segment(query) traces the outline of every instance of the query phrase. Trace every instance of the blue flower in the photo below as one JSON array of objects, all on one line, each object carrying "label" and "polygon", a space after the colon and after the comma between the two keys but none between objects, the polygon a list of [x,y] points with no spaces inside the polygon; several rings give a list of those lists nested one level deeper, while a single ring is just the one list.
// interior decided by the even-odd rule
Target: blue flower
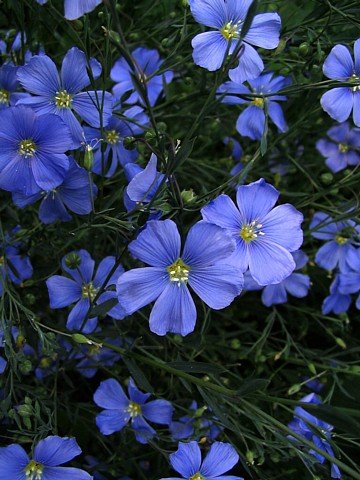
[{"label": "blue flower", "polygon": [[[216,442],[211,446],[210,450],[202,462],[200,447],[197,442],[193,441],[188,443],[179,443],[177,451],[169,456],[172,467],[181,475],[181,478],[188,480],[244,480],[240,477],[236,476],[222,475],[234,467],[240,458],[233,447],[229,443]],[[160,479],[163,480],[177,480],[173,477]]]},{"label": "blue flower", "polygon": [[279,192],[271,185],[261,179],[248,185],[242,185],[237,188],[237,208],[228,195],[221,195],[200,210],[205,221],[215,224],[227,230],[232,236],[236,242],[236,250],[234,259],[244,273],[249,267],[252,276],[257,283],[263,286],[280,282],[290,275],[296,267],[295,262],[290,252],[298,250],[302,244],[303,236],[301,225],[303,218],[302,214],[289,204],[284,204],[273,208],[279,196]]},{"label": "blue flower", "polygon": [[132,56],[135,70],[134,71],[124,57],[119,58],[115,63],[111,70],[110,77],[116,84],[113,88],[113,93],[116,98],[120,100],[125,93],[129,92],[130,96],[124,102],[130,104],[139,103],[145,105],[147,104],[142,97],[138,90],[137,84],[134,80],[134,75],[136,75],[138,80],[146,89],[148,99],[150,106],[154,106],[164,89],[165,85],[171,82],[174,75],[172,71],[167,70],[159,74],[157,73],[163,63],[157,50],[151,50],[143,47],[139,47],[132,52]]},{"label": "blue flower", "polygon": [[[85,321],[88,312],[98,294],[100,288],[105,287],[104,291],[100,295],[95,302],[97,306],[111,299],[116,299],[116,292],[108,288],[114,285],[123,271],[122,265],[118,266],[104,286],[105,281],[115,265],[115,257],[111,256],[106,257],[99,263],[95,274],[94,269],[95,263],[86,249],[68,254],[62,258],[62,268],[71,278],[57,275],[50,277],[46,282],[48,288],[50,300],[50,307],[55,309],[65,307],[76,302],[67,319],[67,328],[70,330],[80,330],[86,333],[94,331],[97,325],[98,317],[91,317]],[[123,310],[119,305],[115,305],[107,314],[114,319],[122,319],[125,315]]]},{"label": "blue flower", "polygon": [[70,133],[67,127],[60,118],[52,114],[37,115],[32,109],[22,106],[8,108],[1,113],[0,134],[0,188],[13,192],[20,192],[26,195],[32,195],[42,190],[50,190],[57,187],[64,179],[69,166],[69,160],[64,153],[70,148],[72,143]]},{"label": "blue flower", "polygon": [[[58,220],[63,221],[70,221],[72,217],[67,210],[80,215],[88,214],[92,209],[92,202],[91,198],[96,196],[97,188],[95,185],[90,186],[89,176],[87,171],[76,164],[72,157],[69,157],[69,168],[62,183],[59,186],[48,191],[42,191],[33,195],[27,196],[21,193],[13,193],[13,203],[20,208],[30,205],[42,198],[39,210],[39,218],[45,224],[51,224]],[[90,188],[93,190],[92,196]]]},{"label": "blue flower", "polygon": [[[315,446],[334,457],[334,453],[330,444],[331,432],[333,430],[333,426],[319,419],[301,407],[295,407],[294,412],[294,419],[289,423],[288,427],[296,433],[304,437],[308,440],[314,443]],[[322,403],[321,398],[314,393],[312,393],[299,400],[303,403],[312,403],[318,405]],[[331,477],[336,479],[341,478],[341,474],[337,465],[333,464],[331,466]],[[319,453],[309,449],[309,454],[313,456],[319,463],[323,464],[325,461],[325,457]],[[300,442],[293,437],[289,436],[290,439],[297,443]]]},{"label": "blue flower", "polygon": [[357,225],[353,220],[334,221],[330,216],[323,212],[316,212],[310,224],[311,234],[314,238],[327,241],[318,251],[315,257],[315,262],[321,267],[328,270],[332,270],[337,267],[341,272],[345,272],[352,268],[348,265],[348,258],[355,250],[355,246],[359,245],[360,225]]},{"label": "blue flower", "polygon": [[128,398],[119,383],[114,379],[109,379],[102,382],[94,394],[94,400],[97,405],[105,409],[96,418],[96,423],[102,434],[108,435],[121,430],[130,422],[135,434],[136,440],[141,443],[145,444],[156,435],[155,430],[149,425],[148,421],[162,425],[170,425],[173,411],[171,403],[165,400],[160,399],[148,402],[147,401],[151,394],[139,391],[131,377],[128,385]]},{"label": "blue flower", "polygon": [[120,303],[128,315],[133,313],[151,302],[156,301],[149,318],[150,330],[158,335],[164,335],[168,332],[177,333],[184,336],[194,331],[196,320],[196,308],[188,288],[188,284],[211,309],[222,309],[229,305],[241,291],[243,279],[240,269],[233,265],[229,259],[235,248],[234,241],[220,227],[202,222],[196,223],[189,231],[182,254],[180,236],[175,223],[171,220],[157,221],[148,221],[146,227],[128,247],[132,255],[150,266],[131,270],[119,278],[117,289]]},{"label": "blue flower", "polygon": [[20,250],[23,244],[17,240],[15,235],[22,228],[18,226],[5,235],[5,242],[0,244],[0,297],[3,295],[5,282],[8,280],[17,285],[21,285],[23,281],[32,277],[33,269],[28,256],[21,253]]},{"label": "blue flower", "polygon": [[[339,283],[338,288],[339,292],[343,295],[356,294],[360,292],[360,248],[350,252],[348,258],[348,263],[352,269],[345,273],[340,273],[339,278]],[[360,310],[360,294],[356,301],[356,308]]]},{"label": "blue flower", "polygon": [[[102,0],[64,0],[64,17],[69,20],[75,20],[92,11],[99,5],[102,3]],[[41,5],[45,5],[48,0],[35,0]]]},{"label": "blue flower", "polygon": [[[236,128],[240,135],[249,137],[254,140],[260,140],[264,134],[266,123],[266,116],[268,115],[277,127],[280,132],[286,132],[288,128],[284,116],[281,106],[276,102],[288,100],[286,96],[276,94],[281,90],[291,84],[291,78],[280,76],[274,77],[272,72],[261,75],[257,78],[252,80],[248,80],[250,90],[244,85],[229,81],[220,86],[217,94],[226,94],[222,101],[223,103],[232,104],[247,104],[249,105],[239,116],[237,121]],[[234,95],[240,95],[244,96],[251,95],[257,95],[247,100]]]},{"label": "blue flower", "polygon": [[360,129],[356,128],[351,128],[348,122],[335,126],[328,130],[327,134],[332,141],[325,139],[321,139],[316,142],[316,148],[326,159],[325,163],[332,172],[336,173],[344,169],[348,166],[354,166],[360,164],[360,155],[359,151],[360,143]]},{"label": "blue flower", "polygon": [[82,452],[75,439],[66,437],[50,436],[42,440],[35,446],[34,453],[31,460],[21,445],[16,444],[12,444],[7,447],[0,448],[0,469],[2,478],[10,480],[56,480],[60,479],[65,480],[91,480],[92,478],[88,473],[83,470],[76,468],[59,466],[68,462],[82,453]]},{"label": "blue flower", "polygon": [[330,295],[325,298],[322,305],[322,312],[325,316],[332,312],[338,315],[346,312],[350,306],[351,302],[351,296],[347,294],[346,295],[339,292],[339,275],[336,275],[330,287]]},{"label": "blue flower", "polygon": [[169,427],[173,440],[178,440],[187,439],[194,436],[195,430],[197,433],[197,437],[209,437],[212,441],[216,439],[223,429],[214,423],[211,419],[205,418],[202,415],[207,407],[205,407],[198,409],[197,402],[193,401],[189,408],[191,414],[180,417],[178,421],[172,421]]},{"label": "blue flower", "polygon": [[[95,141],[94,152],[94,164],[92,169],[95,174],[111,177],[115,172],[119,165],[124,166],[130,162],[134,162],[138,156],[137,150],[128,150],[124,148],[123,141],[125,137],[137,135],[143,132],[142,126],[147,124],[149,120],[143,109],[136,106],[125,111],[123,115],[124,119],[114,116],[111,117],[107,126],[103,130],[103,137],[99,130],[88,127],[84,127],[86,140],[91,146]],[[105,149],[102,153],[101,143],[106,145]]]},{"label": "blue flower", "polygon": [[84,134],[80,123],[73,111],[83,120],[93,127],[101,127],[100,108],[102,112],[102,125],[106,126],[110,119],[112,112],[112,98],[110,93],[101,91],[81,91],[91,83],[86,68],[91,68],[94,79],[99,77],[102,69],[100,63],[93,58],[87,59],[84,53],[75,47],[68,51],[63,60],[60,77],[55,64],[47,55],[34,56],[25,66],[18,68],[17,77],[22,86],[36,96],[22,99],[19,103],[28,105],[42,114],[49,113],[59,115],[68,126],[72,135],[75,149],[84,141]]},{"label": "blue flower", "polygon": [[[307,296],[310,286],[310,279],[308,275],[293,272],[280,283],[276,284],[267,285],[263,290],[261,299],[263,304],[268,307],[274,305],[286,303],[288,299],[288,293],[295,297],[300,298]],[[291,253],[296,265],[295,270],[299,270],[303,268],[309,260],[306,254],[300,250]],[[256,290],[263,287],[257,285],[255,281],[249,279],[247,275],[244,275],[245,285],[245,290]]]},{"label": "blue flower", "polygon": [[17,92],[19,85],[16,75],[18,67],[9,64],[5,64],[0,67],[0,110],[9,106],[14,106],[20,99],[29,96],[25,93]]},{"label": "blue flower", "polygon": [[352,58],[349,49],[343,45],[338,45],[334,46],[326,59],[323,66],[323,73],[328,78],[342,82],[351,82],[354,86],[349,87],[340,87],[334,88],[325,93],[321,98],[321,106],[331,117],[339,122],[343,122],[347,120],[353,110],[353,120],[356,126],[360,127],[360,38],[354,43],[354,50],[355,64]]},{"label": "blue flower", "polygon": [[[242,28],[252,0],[189,0],[190,8],[195,20],[199,23],[215,29],[198,35],[192,41],[194,63],[210,71],[218,70],[223,63],[226,54],[232,54],[239,40]],[[273,49],[278,47],[281,24],[281,19],[277,13],[264,13],[255,16],[248,31],[242,40],[242,45],[238,56],[239,64],[236,68],[230,70],[229,75],[232,80],[238,83],[258,77],[264,68],[262,59],[252,45],[266,49]]]},{"label": "blue flower", "polygon": [[127,179],[129,183],[124,192],[124,203],[128,212],[140,205],[148,204],[158,191],[164,179],[165,175],[157,171],[157,158],[155,154],[152,154],[147,166],[143,169],[139,165],[132,163],[125,165],[124,170]]}]

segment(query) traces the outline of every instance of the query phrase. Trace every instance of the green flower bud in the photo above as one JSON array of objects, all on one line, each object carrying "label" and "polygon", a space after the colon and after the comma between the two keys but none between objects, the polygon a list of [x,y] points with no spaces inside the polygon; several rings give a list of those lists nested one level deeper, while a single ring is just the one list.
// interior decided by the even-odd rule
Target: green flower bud
[{"label": "green flower bud", "polygon": [[93,344],[93,342],[85,336],[81,334],[73,334],[71,335],[72,341],[73,339],[76,343],[83,344],[89,344],[89,345]]},{"label": "green flower bud", "polygon": [[28,404],[23,404],[18,407],[18,414],[22,417],[29,417],[32,415],[33,411],[32,406]]},{"label": "green flower bud", "polygon": [[148,141],[150,141],[156,138],[156,134],[154,130],[150,130],[145,133],[145,139]]},{"label": "green flower bud", "polygon": [[23,362],[19,364],[19,369],[21,373],[25,375],[30,373],[31,372],[33,367],[31,361],[29,360],[24,360]]},{"label": "green flower bud", "polygon": [[166,123],[162,122],[160,122],[157,124],[157,128],[160,133],[165,133],[167,129],[167,127]]},{"label": "green flower bud", "polygon": [[230,344],[232,349],[236,349],[236,350],[240,349],[241,345],[241,344],[240,340],[235,338],[236,339],[232,339]]},{"label": "green flower bud", "polygon": [[254,461],[255,457],[254,452],[250,450],[249,449],[246,453],[246,457],[247,461],[250,465],[254,465]]},{"label": "green flower bud", "polygon": [[302,56],[306,56],[310,51],[310,45],[306,42],[304,42],[300,44],[299,48],[299,52]]},{"label": "green flower bud", "polygon": [[73,253],[68,254],[65,259],[65,263],[67,267],[73,270],[79,267],[81,263],[81,259],[79,255],[77,253],[73,252]]},{"label": "green flower bud", "polygon": [[93,166],[94,160],[93,148],[90,145],[86,145],[85,149],[84,158],[84,168],[90,172]]},{"label": "green flower bud", "polygon": [[330,185],[332,182],[334,178],[332,174],[333,173],[328,172],[323,174],[322,174],[320,178],[323,184],[328,185]]},{"label": "green flower bud", "polygon": [[184,203],[187,204],[192,203],[197,197],[194,193],[192,189],[188,190],[183,190],[181,193],[181,197]]},{"label": "green flower bud", "polygon": [[301,387],[301,385],[299,384],[295,384],[289,388],[287,393],[289,394],[287,395],[292,395],[300,391]]},{"label": "green flower bud", "polygon": [[345,344],[344,340],[339,337],[336,337],[336,342],[341,348],[346,349],[347,347],[346,342]]}]

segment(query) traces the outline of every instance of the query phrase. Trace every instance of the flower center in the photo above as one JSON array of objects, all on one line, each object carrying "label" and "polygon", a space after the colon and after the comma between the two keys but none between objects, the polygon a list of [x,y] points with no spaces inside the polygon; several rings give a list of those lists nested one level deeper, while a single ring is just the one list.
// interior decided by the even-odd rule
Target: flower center
[{"label": "flower center", "polygon": [[173,264],[168,267],[167,268],[171,282],[177,282],[179,287],[181,283],[187,283],[189,276],[190,267],[185,264],[182,260],[183,259],[179,258]]},{"label": "flower center", "polygon": [[262,236],[266,234],[260,230],[262,226],[256,219],[249,224],[247,224],[243,225],[240,231],[240,237],[247,243],[248,243],[256,239],[259,235]]},{"label": "flower center", "polygon": [[61,91],[56,92],[55,99],[55,103],[58,108],[71,108],[72,104],[72,95],[70,94],[65,90],[61,90]]},{"label": "flower center", "polygon": [[43,465],[33,460],[31,460],[25,469],[26,479],[27,480],[41,480],[43,475],[43,469],[44,469]]},{"label": "flower center", "polygon": [[18,153],[24,157],[27,158],[33,157],[36,151],[36,146],[34,141],[30,139],[26,139],[19,142],[19,149]]},{"label": "flower center", "polygon": [[353,87],[351,87],[353,92],[360,91],[360,77],[355,74],[354,74],[349,78],[349,82],[354,83],[356,83],[357,84]]},{"label": "flower center", "polygon": [[220,31],[226,40],[231,40],[235,38],[238,38],[240,33],[240,23],[242,22],[236,23],[232,23],[231,21],[227,23],[220,29]]},{"label": "flower center", "polygon": [[253,105],[257,107],[262,108],[264,107],[265,99],[261,97],[255,97],[252,102]]},{"label": "flower center", "polygon": [[347,243],[349,239],[340,235],[336,235],[335,237],[335,241],[340,245],[343,245]]},{"label": "flower center", "polygon": [[85,284],[82,287],[82,298],[86,299],[90,299],[90,301],[93,301],[97,293],[98,289],[95,287],[94,286],[92,282]]},{"label": "flower center", "polygon": [[349,148],[348,145],[347,145],[343,143],[339,143],[338,146],[338,148],[339,152],[344,153],[348,152]]},{"label": "flower center", "polygon": [[190,480],[206,480],[204,476],[199,472],[196,473],[188,479]]},{"label": "flower center", "polygon": [[48,357],[42,357],[39,363],[40,368],[41,368],[45,369],[50,367],[52,363],[52,359]]},{"label": "flower center", "polygon": [[115,131],[117,130],[106,130],[105,133],[105,141],[109,144],[114,145],[118,143],[120,138],[120,135]]},{"label": "flower center", "polygon": [[4,89],[0,89],[0,104],[7,105],[9,105],[10,97],[10,92]]},{"label": "flower center", "polygon": [[141,405],[138,404],[138,403],[131,401],[130,400],[128,407],[127,406],[127,411],[130,415],[131,418],[137,417],[137,416],[141,415]]}]

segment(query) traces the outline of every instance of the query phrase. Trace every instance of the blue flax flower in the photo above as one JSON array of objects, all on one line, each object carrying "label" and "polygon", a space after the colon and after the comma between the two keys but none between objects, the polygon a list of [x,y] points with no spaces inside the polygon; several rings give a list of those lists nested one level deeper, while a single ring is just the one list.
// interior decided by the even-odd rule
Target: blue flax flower
[{"label": "blue flax flower", "polygon": [[338,267],[341,272],[345,272],[352,268],[348,264],[349,255],[353,254],[356,248],[359,244],[360,226],[351,220],[338,221],[334,221],[330,216],[323,212],[316,212],[310,224],[311,234],[314,238],[327,241],[318,251],[315,257],[315,262],[321,267],[328,270],[332,270]]},{"label": "blue flax flower", "polygon": [[[136,106],[126,110],[123,114],[125,118],[120,118],[116,116],[112,116],[108,124],[103,130],[103,137],[98,129],[94,129],[89,127],[84,127],[86,140],[91,147],[95,142],[94,151],[94,162],[92,170],[94,173],[108,177],[113,176],[116,170],[119,165],[124,166],[130,162],[134,162],[138,156],[137,150],[126,150],[123,144],[124,137],[137,135],[143,132],[142,126],[147,124],[149,120],[143,109]],[[102,153],[101,144],[107,145]]]},{"label": "blue flax flower", "polygon": [[20,86],[16,76],[17,69],[18,67],[9,64],[5,64],[0,67],[0,110],[1,110],[9,106],[13,106],[21,99],[29,95],[25,93],[17,92],[18,87]]},{"label": "blue flax flower", "polygon": [[28,256],[21,253],[22,243],[17,240],[14,237],[21,227],[17,226],[11,231],[5,235],[5,241],[2,245],[0,242],[0,298],[3,294],[4,290],[4,283],[8,280],[17,285],[21,285],[24,280],[31,278],[33,273],[33,269]]},{"label": "blue flax flower", "polygon": [[194,330],[197,316],[195,304],[188,288],[188,284],[211,309],[222,309],[229,305],[240,292],[243,284],[243,277],[240,269],[233,265],[229,259],[235,248],[235,243],[222,228],[203,222],[198,222],[189,231],[182,254],[180,236],[175,223],[171,220],[148,222],[146,227],[128,247],[132,255],[150,266],[131,270],[124,273],[117,283],[117,291],[120,303],[128,315],[156,300],[149,318],[150,330],[158,335],[164,335],[168,332],[177,333],[185,336]]},{"label": "blue flax flower", "polygon": [[149,203],[157,192],[161,185],[165,176],[165,175],[157,171],[157,158],[155,154],[152,154],[147,166],[143,169],[139,165],[132,163],[125,165],[124,169],[126,177],[129,183],[124,192],[124,203],[127,211],[131,211],[139,205],[143,205]]},{"label": "blue flax flower", "polygon": [[66,437],[53,436],[49,436],[42,440],[35,446],[34,453],[31,459],[22,447],[17,444],[12,444],[7,447],[0,448],[0,466],[1,478],[5,480],[75,480],[91,480],[92,478],[88,473],[81,469],[61,466],[82,453],[82,452],[75,439]]},{"label": "blue flax flower", "polygon": [[[230,81],[223,84],[218,90],[218,94],[226,94],[222,101],[223,103],[232,104],[247,104],[248,106],[239,116],[236,125],[237,131],[243,136],[247,136],[254,140],[260,140],[264,134],[265,130],[267,114],[277,127],[280,133],[286,132],[288,128],[284,116],[281,106],[276,102],[288,100],[286,96],[276,94],[281,90],[291,84],[291,78],[280,76],[274,77],[272,72],[261,75],[257,79],[248,80],[250,89],[243,85]],[[257,95],[247,100],[234,95],[240,95],[244,96],[251,95]]]},{"label": "blue flax flower", "polygon": [[[78,166],[71,156],[69,159],[69,168],[62,183],[57,187],[47,191],[42,191],[33,195],[27,196],[21,193],[13,193],[13,203],[20,208],[30,205],[42,198],[39,210],[39,218],[45,224],[51,224],[58,220],[63,221],[69,221],[73,218],[67,210],[79,215],[85,215],[92,211],[92,197],[96,197],[97,189],[95,185],[90,186],[90,182],[88,172],[84,169]],[[93,191],[91,196],[91,187]]]},{"label": "blue flax flower", "polygon": [[[263,304],[268,307],[274,305],[286,303],[288,299],[288,294],[298,298],[302,298],[307,296],[310,286],[310,276],[300,273],[293,272],[281,282],[277,284],[268,285],[263,289],[261,299]],[[296,264],[295,271],[301,269],[306,265],[308,258],[306,254],[300,250],[291,253]],[[244,276],[245,282],[245,290],[257,290],[263,288],[245,274]]]},{"label": "blue flax flower", "polygon": [[123,95],[129,92],[130,96],[126,99],[125,103],[130,104],[138,103],[142,104],[146,104],[139,91],[136,83],[134,77],[146,88],[147,95],[150,106],[154,106],[156,102],[164,90],[164,86],[172,81],[174,75],[172,71],[167,70],[159,74],[158,72],[163,62],[157,50],[151,50],[143,47],[139,47],[132,52],[132,57],[134,65],[134,71],[124,57],[119,58],[115,63],[111,70],[110,77],[116,84],[113,88],[113,93],[116,98],[120,100]]},{"label": "blue flax flower", "polygon": [[301,229],[301,224],[304,216],[290,204],[284,204],[273,208],[279,197],[279,192],[271,185],[261,179],[248,185],[238,186],[236,199],[237,208],[228,195],[221,195],[207,205],[201,211],[204,221],[218,225],[230,233],[236,242],[236,250],[234,259],[244,273],[249,267],[252,276],[257,283],[263,286],[280,282],[292,273],[296,265],[291,253],[299,249],[303,240],[303,233]]},{"label": "blue flax flower", "polygon": [[[102,3],[102,0],[64,0],[64,15],[66,19],[71,20],[75,20],[92,11],[99,5]],[[45,5],[48,0],[35,0],[41,5]]]},{"label": "blue flax flower", "polygon": [[156,431],[149,425],[148,421],[162,425],[170,425],[173,411],[171,403],[165,400],[159,399],[148,402],[147,401],[151,394],[149,393],[142,393],[136,386],[132,378],[130,378],[128,386],[128,398],[120,384],[114,379],[109,379],[102,382],[94,394],[94,400],[97,405],[105,409],[96,418],[96,423],[102,434],[108,435],[121,430],[130,422],[135,434],[136,440],[141,443],[145,444],[156,435]]},{"label": "blue flax flower", "polygon": [[325,164],[334,174],[344,169],[348,166],[360,165],[360,129],[356,128],[350,128],[349,123],[345,122],[340,125],[330,128],[327,133],[328,137],[332,140],[321,138],[316,143],[316,147],[320,154],[326,158]]},{"label": "blue flax flower", "polygon": [[330,295],[325,298],[322,305],[322,314],[327,315],[332,312],[338,315],[344,313],[349,309],[351,302],[351,296],[348,294],[344,294],[340,293],[339,286],[339,274],[337,274],[334,279],[330,287]]},{"label": "blue flax flower", "polygon": [[[233,52],[240,38],[242,27],[253,0],[189,0],[190,8],[195,20],[199,23],[215,29],[198,35],[192,40],[194,63],[211,71],[218,70],[224,61],[225,55]],[[261,58],[253,46],[261,47],[265,49],[273,49],[278,47],[281,24],[281,19],[277,13],[264,13],[255,16],[248,31],[242,40],[242,44],[238,58],[239,62],[237,67],[230,70],[229,75],[232,80],[242,84],[245,80],[257,78],[265,67]]]},{"label": "blue flax flower", "polygon": [[[335,456],[330,443],[331,437],[331,431],[333,430],[333,426],[319,419],[301,407],[295,407],[294,412],[294,419],[289,423],[288,427],[296,433],[304,437],[308,440],[314,443],[315,446],[332,456]],[[322,403],[321,398],[314,393],[312,393],[299,400],[303,403],[312,403],[318,405]],[[339,469],[336,464],[331,464],[331,478],[341,479],[341,474]],[[308,453],[314,457],[315,457],[316,461],[322,464],[325,462],[325,457],[319,453],[311,449]],[[298,443],[300,441],[293,437],[289,436],[290,439]]]},{"label": "blue flax flower", "polygon": [[[223,475],[235,466],[239,459],[239,457],[233,446],[227,443],[215,442],[211,447],[203,462],[200,448],[197,442],[193,441],[188,443],[179,443],[177,451],[169,456],[172,467],[181,475],[181,478],[188,480],[242,480],[241,477],[230,475]],[[176,480],[175,477],[160,479],[163,480]]]},{"label": "blue flax flower", "polygon": [[[18,68],[17,77],[24,89],[36,96],[21,99],[20,103],[28,105],[41,114],[48,113],[59,115],[68,126],[72,135],[75,149],[84,141],[84,134],[81,125],[74,112],[83,120],[93,127],[100,127],[101,123],[106,126],[112,114],[112,97],[110,93],[101,91],[81,91],[91,83],[86,68],[91,68],[94,79],[99,77],[102,69],[100,63],[93,58],[87,60],[85,54],[74,46],[68,51],[63,60],[60,77],[56,65],[48,55],[36,55],[24,66]],[[102,111],[102,123],[100,116],[100,107]]]},{"label": "blue flax flower", "polygon": [[353,111],[353,120],[356,126],[360,127],[360,38],[354,43],[354,52],[355,62],[353,61],[349,49],[343,45],[338,45],[334,46],[326,59],[323,66],[323,72],[326,77],[341,82],[350,82],[354,86],[344,87],[337,87],[330,90],[321,96],[321,106],[330,116],[339,122],[345,122]]},{"label": "blue flax flower", "polygon": [[52,114],[37,115],[32,109],[24,106],[7,108],[1,115],[0,132],[0,188],[13,192],[20,192],[26,195],[32,195],[42,190],[50,190],[57,187],[64,179],[69,166],[68,157],[64,154],[72,145],[69,129],[60,118]]},{"label": "blue flax flower", "polygon": [[216,439],[223,429],[214,423],[211,419],[205,418],[202,416],[207,407],[198,408],[196,401],[193,401],[189,407],[190,413],[181,417],[176,421],[172,421],[169,427],[173,440],[178,440],[187,439],[194,436],[196,431],[196,437],[207,437],[212,440]]},{"label": "blue flax flower", "polygon": [[[95,262],[86,250],[81,250],[69,254],[63,257],[62,262],[62,268],[70,277],[56,275],[51,277],[46,281],[50,299],[50,307],[56,309],[68,306],[76,302],[67,319],[67,328],[70,330],[81,330],[86,333],[94,331],[97,325],[98,317],[91,317],[85,321],[88,312],[95,298],[98,294],[100,288],[105,287],[104,291],[100,295],[95,302],[97,306],[111,299],[116,299],[116,292],[108,288],[114,285],[123,271],[122,265],[118,266],[105,285],[104,283],[115,264],[115,257],[111,256],[105,257],[100,263],[97,268],[96,273],[94,273]],[[124,311],[119,305],[115,305],[107,314],[114,319],[120,319],[124,318]]]},{"label": "blue flax flower", "polygon": [[[360,293],[360,249],[357,249],[349,254],[348,260],[351,270],[345,273],[340,273],[339,278],[339,292],[344,295],[355,294]],[[356,301],[356,308],[360,310],[360,294]]]}]

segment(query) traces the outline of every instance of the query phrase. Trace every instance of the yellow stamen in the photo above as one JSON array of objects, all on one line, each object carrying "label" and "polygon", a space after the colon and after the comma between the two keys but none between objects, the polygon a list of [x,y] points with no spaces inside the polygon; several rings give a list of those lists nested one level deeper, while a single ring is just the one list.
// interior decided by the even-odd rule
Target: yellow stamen
[{"label": "yellow stamen", "polygon": [[183,259],[179,258],[173,264],[168,267],[167,268],[171,282],[177,282],[179,287],[181,283],[187,283],[189,276],[190,267],[185,264],[182,260]]},{"label": "yellow stamen", "polygon": [[106,130],[105,133],[105,141],[109,144],[114,145],[118,143],[120,138],[120,135],[115,131],[117,130]]},{"label": "yellow stamen", "polygon": [[43,475],[43,469],[44,469],[43,465],[33,460],[31,460],[25,469],[26,480],[41,480]]},{"label": "yellow stamen", "polygon": [[95,287],[94,286],[92,282],[85,284],[82,287],[82,298],[87,299],[91,299],[89,300],[93,301],[97,293],[98,289]]},{"label": "yellow stamen", "polygon": [[348,152],[349,148],[346,144],[342,143],[340,143],[339,142],[338,147],[339,152],[344,153]]},{"label": "yellow stamen", "polygon": [[256,239],[259,235],[262,236],[266,234],[260,230],[262,226],[263,225],[257,222],[259,221],[255,220],[248,224],[243,225],[240,231],[240,237],[247,243],[248,243]]},{"label": "yellow stamen", "polygon": [[344,237],[340,235],[336,235],[335,240],[339,245],[343,245],[347,243],[349,239]]},{"label": "yellow stamen", "polygon": [[141,415],[141,405],[135,402],[131,401],[130,402],[128,408],[127,406],[127,411],[130,415],[131,418],[137,417],[137,416]]},{"label": "yellow stamen", "polygon": [[189,478],[189,480],[205,480],[205,477],[199,472],[197,472],[197,473]]},{"label": "yellow stamen", "polygon": [[31,158],[29,157],[35,156],[34,155],[36,151],[36,146],[34,141],[30,139],[26,139],[19,142],[19,149],[18,153],[26,158]]},{"label": "yellow stamen", "polygon": [[7,105],[9,105],[10,99],[10,92],[4,89],[0,89],[0,104]]},{"label": "yellow stamen", "polygon": [[262,108],[264,107],[265,99],[261,97],[255,97],[252,102],[252,104],[256,106],[257,107]]},{"label": "yellow stamen", "polygon": [[58,108],[71,108],[72,102],[72,95],[67,92],[66,90],[63,90],[56,92],[55,99],[55,103]]},{"label": "yellow stamen", "polygon": [[240,24],[239,23],[235,24],[231,22],[227,22],[220,30],[220,31],[226,40],[231,40],[235,38],[238,38],[240,33],[239,28]]}]

